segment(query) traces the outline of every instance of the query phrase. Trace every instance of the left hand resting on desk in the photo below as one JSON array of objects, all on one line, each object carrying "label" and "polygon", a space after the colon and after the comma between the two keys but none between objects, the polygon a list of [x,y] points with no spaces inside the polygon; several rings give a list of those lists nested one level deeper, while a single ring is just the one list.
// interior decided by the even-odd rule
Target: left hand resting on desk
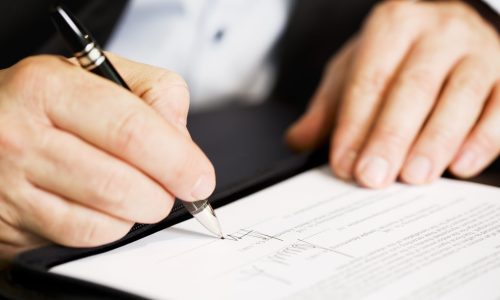
[{"label": "left hand resting on desk", "polygon": [[438,178],[447,167],[455,174],[462,177],[469,177],[478,173],[493,161],[500,153],[500,40],[497,33],[474,9],[459,1],[439,2],[420,2],[388,1],[382,3],[372,12],[359,36],[347,43],[339,53],[332,58],[307,112],[302,117],[288,132],[287,139],[292,146],[300,150],[309,149],[319,145],[331,134],[330,166],[338,176],[347,179],[354,178],[364,186],[378,188],[386,186],[394,181],[399,175],[403,181],[414,184],[423,184]]}]

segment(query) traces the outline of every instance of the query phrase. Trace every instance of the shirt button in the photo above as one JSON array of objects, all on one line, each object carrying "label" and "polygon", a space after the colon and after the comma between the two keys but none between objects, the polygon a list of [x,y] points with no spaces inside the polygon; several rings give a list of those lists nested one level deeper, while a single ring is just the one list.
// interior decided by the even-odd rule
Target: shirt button
[{"label": "shirt button", "polygon": [[216,42],[221,42],[224,37],[225,33],[225,29],[221,28],[217,30],[213,37],[213,41]]}]

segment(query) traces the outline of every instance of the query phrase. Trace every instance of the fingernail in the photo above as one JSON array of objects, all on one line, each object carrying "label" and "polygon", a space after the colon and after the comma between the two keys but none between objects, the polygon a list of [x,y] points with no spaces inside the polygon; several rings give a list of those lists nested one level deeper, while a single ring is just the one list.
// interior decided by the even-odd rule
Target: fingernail
[{"label": "fingernail", "polygon": [[207,175],[203,173],[198,179],[195,184],[191,194],[194,200],[203,200],[209,197],[211,194],[213,190],[213,186],[211,181]]},{"label": "fingernail", "polygon": [[473,169],[478,157],[475,151],[468,149],[463,152],[454,166],[455,171],[459,172],[460,173],[467,173],[471,171]]},{"label": "fingernail", "polygon": [[360,171],[360,181],[368,186],[377,187],[381,186],[387,178],[389,170],[389,164],[387,160],[379,156],[372,156],[367,159],[361,164]]},{"label": "fingernail", "polygon": [[337,175],[342,178],[345,179],[350,179],[352,176],[352,169],[357,157],[357,152],[352,150],[348,150],[339,160],[337,166],[338,166]]},{"label": "fingernail", "polygon": [[404,176],[406,180],[412,183],[425,183],[428,179],[431,174],[432,168],[432,164],[430,160],[425,156],[421,155],[417,155],[411,159],[409,163],[407,168],[404,173]]}]

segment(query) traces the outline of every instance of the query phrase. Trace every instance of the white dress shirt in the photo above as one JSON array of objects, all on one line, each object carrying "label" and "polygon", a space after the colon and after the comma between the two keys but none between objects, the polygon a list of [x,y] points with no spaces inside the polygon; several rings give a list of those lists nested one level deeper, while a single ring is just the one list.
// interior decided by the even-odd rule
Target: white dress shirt
[{"label": "white dress shirt", "polygon": [[221,104],[235,98],[254,102],[265,98],[273,84],[275,69],[270,56],[274,46],[285,27],[292,0],[132,0],[126,10],[108,44],[106,49],[134,60],[166,68],[179,74],[185,78],[189,85],[191,93],[191,107],[195,109]]},{"label": "white dress shirt", "polygon": [[[271,58],[271,51],[285,28],[290,10],[294,0],[131,0],[106,48],[134,60],[166,68],[176,72],[185,78],[189,85],[191,93],[191,108],[197,109],[222,104],[233,99],[242,99],[254,102],[264,99],[270,91],[275,79],[275,67]],[[485,0],[493,9],[500,13],[500,0]]]}]

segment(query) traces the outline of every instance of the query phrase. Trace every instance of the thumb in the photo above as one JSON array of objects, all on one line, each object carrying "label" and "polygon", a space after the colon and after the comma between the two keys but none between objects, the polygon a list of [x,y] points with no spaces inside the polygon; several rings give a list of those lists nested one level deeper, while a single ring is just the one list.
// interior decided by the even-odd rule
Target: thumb
[{"label": "thumb", "polygon": [[335,112],[337,104],[340,100],[346,75],[354,49],[354,41],[350,40],[340,51],[340,52],[331,59],[324,73],[321,83],[315,93],[306,112],[288,129],[285,138],[289,146],[293,149],[299,151],[303,151],[313,149],[321,145],[330,134],[335,120]]}]

